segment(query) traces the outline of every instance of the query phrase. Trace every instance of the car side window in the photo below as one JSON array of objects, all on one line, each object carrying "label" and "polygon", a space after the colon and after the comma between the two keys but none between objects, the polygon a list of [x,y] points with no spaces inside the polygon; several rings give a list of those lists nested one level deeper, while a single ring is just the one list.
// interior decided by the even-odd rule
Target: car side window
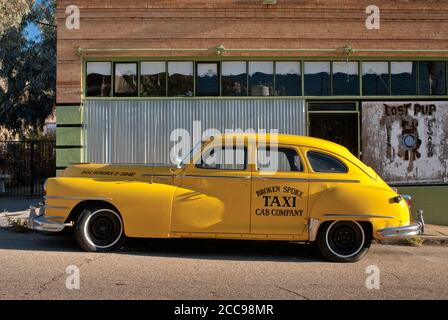
[{"label": "car side window", "polygon": [[206,169],[227,170],[246,170],[247,166],[247,148],[242,146],[221,146],[217,147],[213,147],[209,149],[205,150],[196,166],[198,168]]},{"label": "car side window", "polygon": [[344,173],[348,172],[347,166],[339,160],[329,155],[320,152],[312,151],[308,151],[307,155],[309,162],[312,168],[315,172],[321,172],[340,173]]},{"label": "car side window", "polygon": [[295,149],[282,147],[275,148],[266,148],[257,148],[257,167],[259,171],[267,171],[290,172],[299,172],[303,171],[303,167],[301,162],[300,157]]}]

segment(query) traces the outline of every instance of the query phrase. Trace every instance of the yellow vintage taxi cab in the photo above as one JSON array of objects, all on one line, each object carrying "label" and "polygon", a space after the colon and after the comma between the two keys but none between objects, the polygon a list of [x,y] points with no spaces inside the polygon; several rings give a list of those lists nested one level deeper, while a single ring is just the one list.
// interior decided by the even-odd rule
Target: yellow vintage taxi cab
[{"label": "yellow vintage taxi cab", "polygon": [[28,225],[31,229],[53,232],[58,232],[71,227],[78,244],[86,251],[110,251],[120,246],[126,237],[147,238],[206,238],[289,241],[316,243],[325,258],[333,261],[352,262],[360,260],[368,251],[372,239],[385,239],[414,236],[420,233],[424,223],[413,217],[408,201],[389,186],[372,170],[342,146],[325,140],[301,136],[244,134],[240,133],[215,137],[197,145],[185,159],[174,166],[78,163],[67,168],[61,177],[47,179],[45,200],[40,207],[31,209]]}]

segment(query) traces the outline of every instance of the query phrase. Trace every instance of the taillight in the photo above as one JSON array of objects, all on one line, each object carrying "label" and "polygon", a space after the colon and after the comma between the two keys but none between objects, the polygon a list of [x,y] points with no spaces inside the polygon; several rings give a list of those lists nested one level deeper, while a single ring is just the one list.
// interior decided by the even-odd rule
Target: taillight
[{"label": "taillight", "polygon": [[403,198],[406,202],[410,212],[412,212],[412,197],[409,195],[402,195]]}]

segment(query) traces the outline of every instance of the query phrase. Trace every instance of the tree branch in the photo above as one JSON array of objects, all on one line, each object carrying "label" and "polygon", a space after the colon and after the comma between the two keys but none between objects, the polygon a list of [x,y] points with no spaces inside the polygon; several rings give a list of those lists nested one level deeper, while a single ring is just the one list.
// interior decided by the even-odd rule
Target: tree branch
[{"label": "tree branch", "polygon": [[52,24],[41,21],[36,21],[36,23],[42,25],[51,27],[56,28],[57,28],[57,25]]}]

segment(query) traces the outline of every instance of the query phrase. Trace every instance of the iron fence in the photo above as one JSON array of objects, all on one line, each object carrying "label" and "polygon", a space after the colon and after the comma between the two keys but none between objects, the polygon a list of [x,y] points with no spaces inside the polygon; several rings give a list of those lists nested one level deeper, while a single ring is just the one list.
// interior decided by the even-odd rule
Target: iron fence
[{"label": "iron fence", "polygon": [[22,196],[31,197],[43,195],[43,184],[47,178],[55,176],[56,172],[56,145],[55,141],[0,141],[0,197],[11,196]]}]

